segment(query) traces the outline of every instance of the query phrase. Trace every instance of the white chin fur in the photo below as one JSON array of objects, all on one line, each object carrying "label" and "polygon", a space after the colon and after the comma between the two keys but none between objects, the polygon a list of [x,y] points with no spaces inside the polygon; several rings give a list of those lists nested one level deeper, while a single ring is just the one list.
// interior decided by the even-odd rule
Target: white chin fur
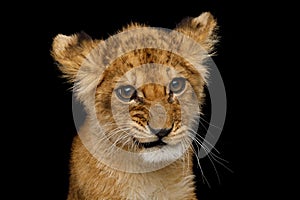
[{"label": "white chin fur", "polygon": [[183,156],[183,155],[187,149],[187,147],[183,147],[183,145],[179,143],[180,144],[174,145],[167,145],[160,148],[154,148],[149,151],[145,152],[143,152],[141,156],[145,162],[153,163],[166,162],[172,162]]}]

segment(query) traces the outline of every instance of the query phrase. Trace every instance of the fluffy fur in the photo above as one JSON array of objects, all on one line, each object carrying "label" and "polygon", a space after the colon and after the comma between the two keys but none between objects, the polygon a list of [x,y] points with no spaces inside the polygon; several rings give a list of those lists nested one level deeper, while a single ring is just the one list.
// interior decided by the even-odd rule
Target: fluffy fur
[{"label": "fluffy fur", "polygon": [[[160,32],[154,29],[145,34],[162,39],[154,42],[154,46],[160,45],[160,49],[150,48],[139,48],[138,40],[143,41],[143,35],[131,34],[124,36],[123,40],[112,41],[110,46],[100,40],[94,40],[84,33],[67,36],[59,34],[54,39],[53,43],[52,56],[59,63],[59,67],[67,79],[74,84],[74,91],[78,100],[82,102],[87,112],[87,118],[79,133],[74,139],[72,150],[70,184],[68,200],[129,199],[196,199],[192,166],[192,142],[196,124],[204,98],[203,88],[206,83],[207,75],[207,68],[202,65],[203,61],[212,51],[217,38],[214,32],[216,28],[216,22],[211,14],[206,12],[195,18],[188,18],[179,23],[174,31],[181,33],[195,41],[205,49],[199,52],[189,52],[183,57],[167,50],[171,46]],[[116,88],[123,85],[133,85],[136,89],[136,96],[131,102],[123,102],[116,94]],[[184,90],[180,95],[170,92],[169,83],[177,77],[183,77],[188,81]],[[157,145],[148,149],[148,145],[158,140],[158,135],[151,133],[150,126],[158,129],[171,130],[169,134],[160,138],[165,145]],[[144,26],[136,24],[131,24],[122,30],[120,34],[143,28]],[[191,48],[175,40],[172,44],[185,49]],[[119,49],[131,50],[119,55]],[[134,157],[123,156],[129,153]]]}]

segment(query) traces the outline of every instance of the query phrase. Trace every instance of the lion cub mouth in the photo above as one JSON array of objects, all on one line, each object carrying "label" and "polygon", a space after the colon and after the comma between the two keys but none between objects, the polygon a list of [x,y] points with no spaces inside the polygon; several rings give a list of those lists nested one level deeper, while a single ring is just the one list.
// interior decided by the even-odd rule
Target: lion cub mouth
[{"label": "lion cub mouth", "polygon": [[140,147],[143,147],[147,149],[147,148],[160,147],[167,145],[168,144],[162,141],[164,140],[162,140],[165,136],[169,135],[173,128],[173,124],[171,128],[165,129],[154,129],[150,126],[148,124],[148,127],[152,134],[156,135],[158,139],[156,141],[148,142],[139,142]]},{"label": "lion cub mouth", "polygon": [[140,146],[145,148],[160,147],[167,145],[167,144],[160,139],[158,140],[153,142],[139,143]]}]

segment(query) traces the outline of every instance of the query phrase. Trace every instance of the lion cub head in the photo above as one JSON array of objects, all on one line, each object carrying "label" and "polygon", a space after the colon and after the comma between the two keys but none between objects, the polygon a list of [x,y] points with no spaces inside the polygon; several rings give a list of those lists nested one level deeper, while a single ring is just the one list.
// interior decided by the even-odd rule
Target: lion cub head
[{"label": "lion cub head", "polygon": [[[116,148],[135,153],[141,153],[141,159],[147,162],[161,162],[179,158],[189,149],[197,130],[199,116],[201,112],[201,106],[204,100],[203,88],[206,83],[207,71],[204,61],[212,51],[216,38],[214,31],[216,27],[216,22],[210,13],[204,13],[196,18],[188,18],[184,20],[173,30],[153,28],[136,24],[130,25],[117,34],[105,40],[94,40],[85,33],[81,33],[68,36],[59,34],[54,38],[52,54],[55,60],[59,63],[59,67],[67,79],[74,84],[74,92],[78,100],[83,103],[87,114],[87,121],[89,121],[90,131],[97,135],[98,140],[97,145],[108,143]],[[108,147],[107,151],[113,154]]]}]

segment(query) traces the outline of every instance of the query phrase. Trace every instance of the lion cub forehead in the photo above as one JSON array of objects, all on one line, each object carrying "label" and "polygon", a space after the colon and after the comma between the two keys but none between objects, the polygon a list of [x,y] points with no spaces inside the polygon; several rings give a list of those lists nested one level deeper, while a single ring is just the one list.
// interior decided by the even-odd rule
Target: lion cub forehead
[{"label": "lion cub forehead", "polygon": [[148,63],[132,69],[127,72],[119,79],[118,84],[118,85],[122,85],[126,84],[133,85],[137,88],[138,88],[146,84],[153,83],[161,85],[167,86],[174,77],[180,77],[181,75],[172,67],[159,64],[155,63]]}]

